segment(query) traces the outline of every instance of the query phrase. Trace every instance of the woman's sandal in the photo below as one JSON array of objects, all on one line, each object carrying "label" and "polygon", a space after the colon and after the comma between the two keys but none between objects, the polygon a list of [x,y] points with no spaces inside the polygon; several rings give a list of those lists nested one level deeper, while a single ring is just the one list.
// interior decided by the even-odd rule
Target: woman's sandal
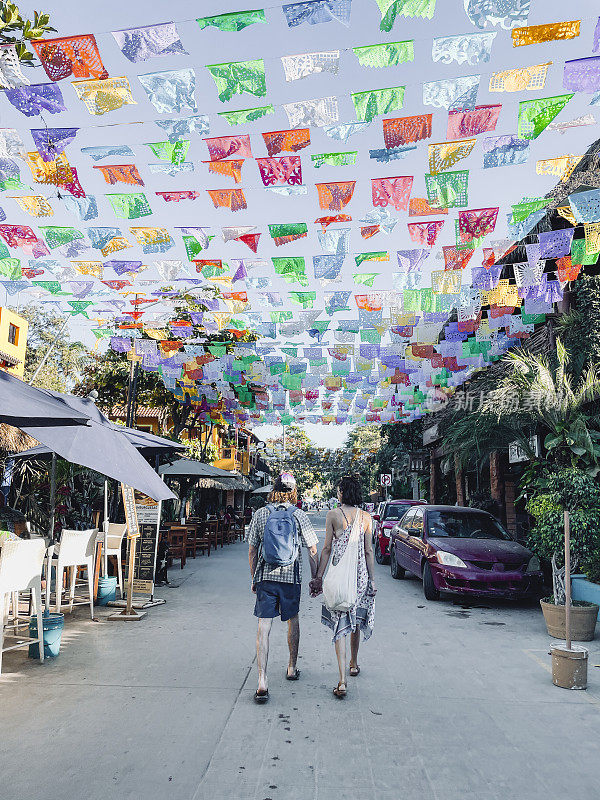
[{"label": "woman's sandal", "polygon": [[[336,697],[341,699],[345,698],[347,693],[346,686],[345,682],[341,681],[337,684],[339,685],[333,689],[333,693]],[[345,688],[340,688],[343,686]]]},{"label": "woman's sandal", "polygon": [[358,676],[360,672],[360,667],[358,666],[354,667],[350,666],[349,672],[350,676],[354,677]]},{"label": "woman's sandal", "polygon": [[254,701],[258,704],[263,704],[267,702],[269,698],[268,688],[267,690],[256,690],[254,697]]}]

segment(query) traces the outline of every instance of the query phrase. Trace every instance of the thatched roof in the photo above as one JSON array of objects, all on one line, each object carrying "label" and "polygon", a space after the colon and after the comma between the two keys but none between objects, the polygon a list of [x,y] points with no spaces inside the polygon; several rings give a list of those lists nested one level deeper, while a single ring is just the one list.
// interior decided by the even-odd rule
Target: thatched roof
[{"label": "thatched roof", "polygon": [[9,453],[14,453],[21,452],[37,445],[37,441],[19,429],[4,423],[0,423],[0,450]]}]

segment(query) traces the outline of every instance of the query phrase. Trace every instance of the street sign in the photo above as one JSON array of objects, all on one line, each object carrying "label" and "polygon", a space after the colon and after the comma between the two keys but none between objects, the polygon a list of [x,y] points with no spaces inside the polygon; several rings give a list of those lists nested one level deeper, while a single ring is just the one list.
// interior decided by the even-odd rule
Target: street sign
[{"label": "street sign", "polygon": [[380,477],[381,486],[387,487],[391,486],[392,481],[392,477],[391,474],[381,474]]}]

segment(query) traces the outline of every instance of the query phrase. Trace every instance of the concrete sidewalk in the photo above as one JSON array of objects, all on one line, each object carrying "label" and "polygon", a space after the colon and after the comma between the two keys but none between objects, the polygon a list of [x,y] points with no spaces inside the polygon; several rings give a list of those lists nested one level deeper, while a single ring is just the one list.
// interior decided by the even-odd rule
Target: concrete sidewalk
[{"label": "concrete sidewalk", "polygon": [[169,571],[174,586],[157,591],[168,603],[150,610],[141,623],[106,623],[103,609],[93,623],[81,608],[67,621],[60,657],[43,665],[27,660],[26,651],[6,654],[0,680],[2,799],[89,800],[304,800],[465,800],[465,796],[482,800],[588,800],[598,795],[600,723],[600,656],[599,641],[591,643],[588,692],[567,692],[551,685],[549,643],[540,608],[484,603],[466,608],[449,600],[428,604],[417,580],[392,581],[388,567],[377,566],[378,593],[374,637],[361,648],[361,676],[349,680],[349,696],[341,702],[330,693],[338,675],[329,631],[319,623],[320,603],[304,594],[301,616],[300,682],[285,682],[286,626],[276,622],[271,639],[269,704],[258,708],[252,701],[255,683],[253,596],[249,588],[246,544],[238,543]]}]

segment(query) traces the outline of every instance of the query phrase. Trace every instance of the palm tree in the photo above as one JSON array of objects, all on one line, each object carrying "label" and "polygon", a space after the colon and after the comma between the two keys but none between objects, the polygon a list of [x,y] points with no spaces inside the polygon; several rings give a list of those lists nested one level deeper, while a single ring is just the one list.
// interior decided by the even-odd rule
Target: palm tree
[{"label": "palm tree", "polygon": [[[588,367],[578,380],[573,377],[568,353],[561,341],[557,338],[555,359],[551,361],[544,356],[536,356],[520,351],[511,352],[504,358],[509,369],[497,388],[488,393],[479,411],[481,415],[491,414],[496,421],[498,434],[506,427],[515,428],[515,421],[549,429],[544,441],[548,461],[562,467],[578,467],[595,476],[600,470],[600,434],[598,430],[600,419],[590,408],[591,404],[600,398],[600,373],[595,363]],[[526,451],[530,448],[524,431],[514,436]]]}]

